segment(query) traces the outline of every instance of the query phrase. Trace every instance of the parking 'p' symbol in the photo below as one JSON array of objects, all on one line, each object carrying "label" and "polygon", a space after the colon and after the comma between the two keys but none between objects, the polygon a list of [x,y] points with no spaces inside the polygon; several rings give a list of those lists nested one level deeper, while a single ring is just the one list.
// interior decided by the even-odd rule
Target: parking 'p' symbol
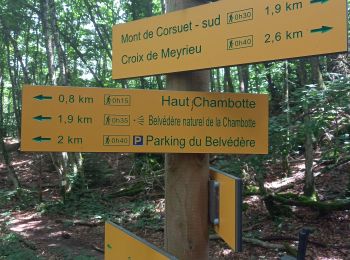
[{"label": "parking 'p' symbol", "polygon": [[136,146],[141,146],[145,145],[143,143],[143,136],[142,136],[137,135],[133,136],[133,145]]}]

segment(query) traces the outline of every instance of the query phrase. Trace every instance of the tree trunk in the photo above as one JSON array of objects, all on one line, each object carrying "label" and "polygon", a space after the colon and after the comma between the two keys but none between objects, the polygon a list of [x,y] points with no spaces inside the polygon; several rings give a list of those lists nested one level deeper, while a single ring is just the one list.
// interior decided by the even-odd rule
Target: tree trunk
[{"label": "tree trunk", "polygon": [[[305,117],[304,118],[305,140],[304,146],[305,150],[305,176],[304,191],[304,195],[308,197],[316,196],[316,192],[313,171],[312,172],[313,160],[313,143],[312,139],[313,135],[312,125],[312,121],[310,113],[310,109],[309,105],[306,100],[303,105]],[[307,75],[305,63],[305,59],[301,59],[300,62],[298,74],[301,86],[304,88],[307,88]]]},{"label": "tree trunk", "polygon": [[98,35],[103,47],[105,50],[107,54],[110,59],[111,60],[112,60],[112,56],[111,51],[109,47],[107,42],[106,41],[104,36],[101,31],[99,26],[96,22],[95,17],[92,11],[92,7],[89,1],[90,0],[84,0],[85,5],[87,9],[89,16],[90,19],[93,24],[96,31]]},{"label": "tree trunk", "polygon": [[165,12],[165,0],[160,0],[161,4],[161,9],[163,15]]},{"label": "tree trunk", "polygon": [[327,72],[332,73],[340,74],[345,75],[349,74],[350,70],[350,66],[348,64],[348,59],[346,54],[336,54],[334,55],[329,55],[327,61]]},{"label": "tree trunk", "polygon": [[[165,246],[169,252],[181,259],[195,260],[200,259],[206,260],[208,257],[208,178],[209,156],[206,154],[167,154],[165,158],[166,176],[165,187],[166,209]],[[167,89],[172,90],[198,90],[207,91],[209,88],[209,71],[201,71],[195,72],[171,74],[167,76]],[[197,88],[188,88],[192,86],[197,86]]]},{"label": "tree trunk", "polygon": [[[304,192],[305,196],[312,197],[317,197],[315,185],[314,176],[312,169],[313,163],[313,138],[312,121],[311,112],[307,101],[304,105],[304,110],[305,116],[304,120],[305,130],[305,181]],[[319,87],[317,88],[323,89],[324,85],[323,78],[320,69],[318,56],[310,58],[311,68],[311,75],[312,83]],[[305,70],[305,65],[303,61],[301,64],[302,69],[301,74],[301,83],[305,86],[306,79]]]},{"label": "tree trunk", "polygon": [[[306,115],[304,119],[304,124],[306,129],[305,142],[305,179],[304,192],[305,196],[311,197],[316,194],[315,193],[315,188],[314,177],[312,169],[313,161],[313,153],[312,136],[311,123],[311,119],[310,115]],[[308,113],[309,111],[309,107],[305,105],[305,112]]]},{"label": "tree trunk", "polygon": [[8,34],[8,36],[12,44],[14,50],[14,54],[16,58],[19,62],[23,73],[24,78],[24,82],[25,84],[29,84],[30,82],[29,75],[27,70],[25,66],[23,61],[22,56],[18,48],[18,45],[16,40],[11,37],[11,34]]},{"label": "tree trunk", "polygon": [[225,82],[224,85],[224,89],[225,87],[224,91],[228,93],[232,93],[234,92],[234,88],[231,76],[230,67],[225,67],[224,70],[224,79],[225,77],[224,82]]},{"label": "tree trunk", "polygon": [[122,86],[123,89],[127,89],[128,87],[127,80],[120,80],[120,82]]},{"label": "tree trunk", "polygon": [[69,38],[69,36],[64,33],[61,30],[60,33],[63,37],[66,42],[72,47],[77,55],[87,68],[89,71],[93,76],[96,81],[97,85],[98,83],[100,87],[104,87],[104,85],[102,81],[93,69],[92,69],[84,55],[79,49],[78,44],[76,44],[73,40]]},{"label": "tree trunk", "polygon": [[11,162],[11,159],[7,150],[5,146],[4,139],[4,134],[3,128],[4,130],[3,117],[3,102],[4,92],[3,71],[3,66],[0,70],[0,88],[1,86],[0,93],[0,144],[2,152],[2,155],[7,169],[7,173],[9,181],[12,183],[13,187],[15,190],[19,188],[20,188],[20,183],[17,176],[14,168]]},{"label": "tree trunk", "polygon": [[[209,158],[208,154],[166,154],[165,161],[166,174],[165,181],[166,217],[165,226],[165,246],[167,251],[182,260],[208,260],[208,188]],[[167,76],[167,89],[172,90],[186,90],[209,91],[209,85],[210,75],[209,71],[198,71],[196,72],[190,72],[171,74]],[[202,1],[194,0],[166,0],[166,8],[167,12],[173,11],[186,8],[200,4]]]},{"label": "tree trunk", "polygon": [[[100,24],[100,26],[102,31],[108,43],[108,46],[111,51],[112,47],[112,30],[110,29],[110,25],[106,22],[102,24]],[[105,19],[103,18],[101,13],[99,7],[95,7],[96,11],[95,12],[97,16],[100,20],[100,21],[104,21]]]},{"label": "tree trunk", "polygon": [[319,57],[311,57],[310,60],[312,71],[312,80],[313,84],[316,84],[319,89],[323,89],[325,88],[324,83],[323,77],[321,72],[320,67]]},{"label": "tree trunk", "polygon": [[2,133],[2,127],[0,130],[0,144],[2,152],[2,155],[7,169],[7,173],[9,181],[12,183],[14,190],[20,188],[20,183],[13,166],[8,152],[6,149],[4,141],[4,137]]},{"label": "tree trunk", "polygon": [[240,65],[242,66],[238,66],[238,75],[240,87],[240,92],[243,93],[248,93],[249,91],[249,70],[248,65]]},{"label": "tree trunk", "polygon": [[270,111],[271,115],[278,115],[282,113],[280,106],[280,101],[281,103],[279,92],[275,85],[273,80],[272,77],[270,69],[271,68],[271,64],[269,63],[264,63],[265,69],[267,70],[266,73],[266,77],[268,84],[268,89],[271,96],[271,102],[269,102]]},{"label": "tree trunk", "polygon": [[48,19],[49,1],[50,0],[40,0],[40,15],[42,24],[42,28],[44,35],[46,50],[48,66],[49,76],[49,84],[57,85],[57,82],[55,70],[54,63],[54,42],[52,33],[50,29],[50,24]]},{"label": "tree trunk", "polygon": [[216,69],[216,90],[217,92],[221,92],[221,88],[220,77],[220,69]]},{"label": "tree trunk", "polygon": [[67,61],[66,56],[64,51],[60,42],[59,31],[56,15],[56,9],[54,0],[49,0],[49,4],[48,6],[49,8],[48,13],[51,19],[50,20],[50,26],[52,31],[54,43],[57,51],[58,59],[58,63],[60,70],[59,84],[64,86],[68,85],[68,80]]},{"label": "tree trunk", "polygon": [[285,70],[284,91],[284,98],[285,108],[287,120],[287,124],[286,129],[284,150],[282,156],[282,166],[284,171],[286,172],[287,176],[291,176],[292,173],[289,162],[289,157],[291,149],[290,140],[290,112],[289,91],[289,68],[288,61],[285,61]]},{"label": "tree trunk", "polygon": [[146,77],[140,77],[140,88],[143,89],[149,89],[148,82],[145,78]]},{"label": "tree trunk", "polygon": [[[21,118],[20,109],[18,103],[21,101],[19,101],[18,80],[16,76],[17,72],[16,71],[17,67],[15,66],[11,66],[11,54],[9,44],[8,42],[7,49],[7,63],[9,75],[12,87],[11,91],[12,99],[13,110],[14,112],[16,122],[17,136],[21,136]],[[15,59],[13,62],[16,63]]]},{"label": "tree trunk", "polygon": [[215,82],[214,75],[215,69],[211,69],[210,72],[210,86],[211,92],[215,92],[216,90],[215,86]]},{"label": "tree trunk", "polygon": [[[0,17],[0,21],[3,28],[2,33],[6,42],[8,46],[11,44],[13,47],[14,60],[18,61],[21,67],[23,74],[24,79],[24,83],[29,84],[30,82],[29,75],[27,70],[23,61],[22,55],[18,47],[18,42],[16,38],[18,34],[17,32],[13,32],[13,28],[12,31],[10,28],[6,27],[6,22],[4,22],[4,18]],[[28,36],[25,40],[25,45],[28,45]],[[11,33],[14,33],[15,37],[12,37]]]},{"label": "tree trunk", "polygon": [[161,77],[162,76],[156,75],[158,76],[155,76],[157,84],[159,90],[163,90],[164,89],[163,84]]},{"label": "tree trunk", "polygon": [[254,66],[255,78],[255,87],[258,94],[260,94],[261,90],[260,91],[259,80],[259,75],[260,73],[259,68],[257,64],[254,64],[256,65],[252,65]]}]

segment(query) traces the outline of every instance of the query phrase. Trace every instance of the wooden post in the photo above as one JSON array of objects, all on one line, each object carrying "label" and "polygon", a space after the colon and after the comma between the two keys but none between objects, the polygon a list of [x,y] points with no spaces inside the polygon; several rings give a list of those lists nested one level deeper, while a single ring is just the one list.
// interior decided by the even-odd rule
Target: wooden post
[{"label": "wooden post", "polygon": [[[208,154],[167,154],[165,158],[166,177],[165,178],[165,197],[166,211],[165,234],[165,247],[167,251],[182,260],[208,260],[208,186],[209,164],[209,158]],[[167,90],[209,91],[210,73],[207,71],[185,72],[167,75]],[[167,12],[178,10],[198,5],[204,2],[197,0],[166,0],[166,8]]]}]

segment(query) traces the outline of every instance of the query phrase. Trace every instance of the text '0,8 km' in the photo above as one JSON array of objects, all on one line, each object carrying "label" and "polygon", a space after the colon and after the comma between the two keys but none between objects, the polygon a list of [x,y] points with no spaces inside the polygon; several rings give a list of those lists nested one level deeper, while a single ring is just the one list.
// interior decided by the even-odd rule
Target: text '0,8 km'
[{"label": "text '0,8 km'", "polygon": [[[268,149],[268,95],[211,93],[195,92],[135,90],[91,88],[84,88],[84,95],[81,88],[67,87],[23,86],[22,133],[22,151],[69,151],[92,152],[160,152],[189,153],[217,153],[266,154]],[[147,94],[148,106],[144,106],[144,98]]]},{"label": "text '0,8 km'", "polygon": [[347,5],[346,0],[329,1],[313,0],[288,1],[266,0],[257,1],[253,0],[237,1],[223,0],[217,2],[203,5],[167,14],[117,25],[113,26],[113,63],[112,78],[117,79],[192,70],[250,63],[332,53],[347,52]]}]

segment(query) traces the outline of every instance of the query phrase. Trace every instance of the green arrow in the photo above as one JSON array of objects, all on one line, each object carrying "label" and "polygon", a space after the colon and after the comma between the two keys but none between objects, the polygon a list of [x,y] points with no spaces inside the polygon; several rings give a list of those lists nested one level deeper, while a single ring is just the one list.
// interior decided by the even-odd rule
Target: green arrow
[{"label": "green arrow", "polygon": [[39,143],[51,141],[51,138],[47,138],[40,136],[33,138],[32,140]]},{"label": "green arrow", "polygon": [[33,119],[39,121],[50,120],[53,118],[51,117],[47,117],[40,115],[39,116],[33,117]]},{"label": "green arrow", "polygon": [[322,27],[314,29],[313,29],[309,32],[314,33],[324,33],[328,32],[333,29],[333,27],[323,26]]},{"label": "green arrow", "polygon": [[107,244],[108,249],[112,249],[112,246],[109,244]]},{"label": "green arrow", "polygon": [[53,98],[50,96],[37,95],[39,96],[35,96],[34,99],[41,101],[46,100],[50,100]]},{"label": "green arrow", "polygon": [[329,1],[327,0],[311,0],[310,3],[312,4],[319,3],[323,4]]}]

